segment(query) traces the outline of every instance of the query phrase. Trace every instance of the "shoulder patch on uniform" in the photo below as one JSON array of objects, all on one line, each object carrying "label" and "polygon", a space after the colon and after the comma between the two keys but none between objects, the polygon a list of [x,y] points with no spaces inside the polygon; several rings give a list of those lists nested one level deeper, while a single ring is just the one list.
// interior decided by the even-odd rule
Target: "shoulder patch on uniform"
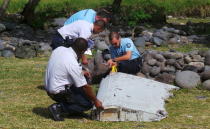
[{"label": "shoulder patch on uniform", "polygon": [[126,45],[127,48],[130,48],[131,46],[130,42],[129,44],[128,42]]}]

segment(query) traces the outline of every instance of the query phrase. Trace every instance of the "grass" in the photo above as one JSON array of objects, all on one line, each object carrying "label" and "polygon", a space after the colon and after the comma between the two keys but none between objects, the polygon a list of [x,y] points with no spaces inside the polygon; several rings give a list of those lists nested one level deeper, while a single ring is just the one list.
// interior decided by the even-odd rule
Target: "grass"
[{"label": "grass", "polygon": [[210,46],[210,42],[209,44],[201,44],[195,43],[192,43],[188,44],[174,44],[164,45],[160,47],[148,47],[145,49],[150,49],[160,51],[169,51],[171,49],[181,52],[187,52],[195,50],[202,50],[200,51],[205,50],[203,51],[208,50],[209,50]]},{"label": "grass", "polygon": [[[141,128],[150,129],[174,129],[178,128],[181,129],[185,128],[188,129],[195,128],[199,129],[210,128],[210,92],[205,90],[197,89],[182,89],[174,92],[174,96],[167,101],[166,106],[169,116],[159,122],[101,122],[87,119],[83,118],[66,118],[64,122],[55,122],[52,120],[47,108],[50,104],[54,103],[47,95],[43,89],[43,81],[45,69],[48,59],[48,57],[36,57],[38,58],[28,59],[6,58],[0,58],[0,124],[0,128],[5,129],[27,129],[31,128],[44,129],[55,129],[59,128],[66,129],[131,129],[143,129]],[[193,49],[186,46],[185,51]],[[207,98],[198,99],[199,96],[204,96]]]},{"label": "grass", "polygon": [[202,23],[200,22],[205,23],[209,23],[210,22],[210,18],[188,18],[184,17],[186,18],[171,18],[167,19],[168,24],[169,23],[180,24],[185,24],[189,21],[193,22],[194,23]]}]

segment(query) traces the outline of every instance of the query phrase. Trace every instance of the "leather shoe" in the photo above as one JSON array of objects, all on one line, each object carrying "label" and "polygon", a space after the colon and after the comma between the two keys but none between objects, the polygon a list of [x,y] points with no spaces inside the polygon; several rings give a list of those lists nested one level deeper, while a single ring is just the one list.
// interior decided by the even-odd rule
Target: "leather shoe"
[{"label": "leather shoe", "polygon": [[55,121],[64,121],[64,119],[61,115],[61,105],[59,104],[55,104],[57,103],[50,105],[48,108],[48,109],[52,115]]}]

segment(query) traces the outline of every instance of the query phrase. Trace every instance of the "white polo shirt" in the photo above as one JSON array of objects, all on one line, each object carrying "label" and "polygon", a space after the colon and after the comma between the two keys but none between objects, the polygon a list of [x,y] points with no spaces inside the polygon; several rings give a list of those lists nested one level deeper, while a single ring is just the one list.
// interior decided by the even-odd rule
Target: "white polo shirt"
[{"label": "white polo shirt", "polygon": [[86,80],[82,72],[82,68],[78,62],[77,59],[78,58],[75,52],[70,46],[70,48],[62,47],[63,46],[59,47],[53,51],[51,56],[49,60],[45,75],[45,88],[49,93],[56,94],[60,92],[58,91],[65,90],[65,85],[70,84],[70,85],[73,84],[77,87],[79,87],[83,86],[87,84]]},{"label": "white polo shirt", "polygon": [[58,31],[63,38],[64,39],[66,39],[66,37],[69,37],[69,39],[75,39],[79,37],[81,37],[85,39],[87,39],[91,36],[93,29],[93,23],[88,22],[88,21],[83,20],[80,20],[76,21],[70,24],[64,26],[59,29],[58,30]]}]

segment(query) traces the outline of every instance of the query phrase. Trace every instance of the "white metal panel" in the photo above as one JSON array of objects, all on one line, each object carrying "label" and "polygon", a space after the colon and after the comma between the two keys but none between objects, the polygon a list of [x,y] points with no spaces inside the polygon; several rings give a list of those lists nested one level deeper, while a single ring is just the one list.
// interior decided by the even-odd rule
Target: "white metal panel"
[{"label": "white metal panel", "polygon": [[[106,119],[101,118],[104,116],[97,116],[97,119],[107,121],[107,120],[112,121],[147,121],[151,121],[158,120],[162,119],[166,117],[165,115],[166,113],[164,106],[165,102],[164,102],[171,94],[168,92],[173,89],[178,89],[180,88],[170,85],[166,84],[152,80],[131,75],[122,73],[115,73],[113,74],[108,76],[104,79],[102,80],[97,96],[98,99],[102,101],[103,105],[107,111],[110,107],[115,107],[119,109],[118,120],[110,117],[110,119],[106,118]],[[106,111],[103,111],[99,113],[101,115],[106,113]]]}]

